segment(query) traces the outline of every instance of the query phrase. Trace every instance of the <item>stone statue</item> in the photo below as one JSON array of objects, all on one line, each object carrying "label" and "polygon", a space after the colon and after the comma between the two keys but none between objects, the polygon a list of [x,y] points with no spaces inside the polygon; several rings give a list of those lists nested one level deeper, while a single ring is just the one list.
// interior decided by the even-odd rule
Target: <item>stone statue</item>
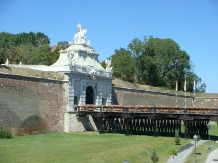
[{"label": "stone statue", "polygon": [[9,65],[9,63],[8,58],[5,63],[5,65]]},{"label": "stone statue", "polygon": [[77,25],[78,32],[81,32],[82,31],[82,27],[80,23],[78,24]]},{"label": "stone statue", "polygon": [[114,67],[111,67],[111,60],[110,59],[106,59],[105,61],[106,67],[106,71],[108,72],[112,72],[112,68]]},{"label": "stone statue", "polygon": [[78,33],[75,34],[74,39],[74,43],[77,44],[84,44],[85,42],[85,36],[87,32],[87,30],[86,29],[82,29],[82,27],[80,23],[77,25]]},{"label": "stone statue", "polygon": [[93,80],[97,79],[96,78],[97,73],[93,68],[90,72],[90,78]]},{"label": "stone statue", "polygon": [[88,39],[87,44],[90,49],[91,44],[90,46],[90,40],[89,41]]}]

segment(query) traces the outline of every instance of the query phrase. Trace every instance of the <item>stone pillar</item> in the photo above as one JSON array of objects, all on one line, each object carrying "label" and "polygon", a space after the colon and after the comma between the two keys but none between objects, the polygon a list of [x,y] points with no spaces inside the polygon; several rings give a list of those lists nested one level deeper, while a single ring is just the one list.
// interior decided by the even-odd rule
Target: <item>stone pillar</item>
[{"label": "stone pillar", "polygon": [[72,75],[69,75],[69,96],[68,101],[69,99],[68,106],[68,111],[75,111],[73,110],[74,100],[74,81]]},{"label": "stone pillar", "polygon": [[111,105],[111,96],[112,98],[111,91],[111,83],[108,83],[107,86],[107,92],[108,96],[107,94],[107,100],[106,105]]},{"label": "stone pillar", "polygon": [[83,80],[81,80],[80,85],[80,93],[79,91],[80,95],[79,103],[80,107],[81,105],[85,105],[86,103],[86,82]]},{"label": "stone pillar", "polygon": [[99,106],[103,105],[102,104],[102,85],[99,81],[99,86],[98,90],[99,96]]}]

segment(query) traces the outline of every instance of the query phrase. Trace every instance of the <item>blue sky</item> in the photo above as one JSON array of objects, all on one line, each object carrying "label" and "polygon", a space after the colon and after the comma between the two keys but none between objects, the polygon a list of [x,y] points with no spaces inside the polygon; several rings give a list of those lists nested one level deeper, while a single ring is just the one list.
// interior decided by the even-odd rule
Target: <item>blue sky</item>
[{"label": "blue sky", "polygon": [[91,40],[91,45],[99,55],[99,61],[104,60],[114,54],[114,49],[126,48],[133,38],[143,39],[144,36],[151,36],[161,38],[170,38],[179,44],[181,49],[186,51],[190,55],[191,61],[195,66],[195,72],[206,84],[206,89],[207,93],[218,93],[218,0],[126,0],[48,0],[0,0],[0,32],[4,31],[15,34],[22,32],[43,32],[50,38],[51,46],[60,41],[73,41],[74,35],[77,31],[76,25],[80,22],[84,29],[88,30],[85,40]]}]

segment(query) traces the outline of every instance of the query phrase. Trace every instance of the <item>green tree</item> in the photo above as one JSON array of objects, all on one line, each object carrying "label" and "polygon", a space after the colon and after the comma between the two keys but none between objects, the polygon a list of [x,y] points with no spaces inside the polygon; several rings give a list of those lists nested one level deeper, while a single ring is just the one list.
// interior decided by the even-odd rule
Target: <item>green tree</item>
[{"label": "green tree", "polygon": [[48,65],[50,64],[51,54],[50,46],[48,45],[42,45],[37,47],[32,51],[31,52],[31,58],[29,58],[29,61],[28,59],[27,64],[36,65]]},{"label": "green tree", "polygon": [[177,151],[174,149],[170,151],[170,155],[172,155],[173,157],[174,160],[174,156],[178,156],[177,155]]},{"label": "green tree", "polygon": [[134,61],[131,57],[131,52],[123,48],[118,49],[120,50],[115,50],[115,54],[113,55],[112,56],[112,61],[113,73],[114,77],[119,78],[126,81],[132,82],[134,79],[135,66]]},{"label": "green tree", "polygon": [[9,63],[13,64],[15,59],[16,53],[17,55],[17,51],[16,47],[13,46],[13,47],[8,48],[5,52],[7,59],[8,57]]},{"label": "green tree", "polygon": [[[134,39],[130,42],[128,46],[128,50],[131,52],[131,56],[133,59],[135,67],[134,72],[134,82],[138,82],[138,80],[140,77],[141,73],[140,69],[140,65],[138,64],[140,60],[139,59],[139,58],[141,55],[143,51],[143,48],[145,43],[137,38]],[[146,37],[143,39],[146,40]]]},{"label": "green tree", "polygon": [[158,162],[159,161],[159,157],[158,157],[155,149],[154,148],[150,157],[151,161],[154,163]]},{"label": "green tree", "polygon": [[175,143],[176,145],[180,145],[180,140],[179,131],[177,130],[175,130]]},{"label": "green tree", "polygon": [[101,62],[100,61],[101,66],[105,69],[106,69],[106,65],[105,60]]},{"label": "green tree", "polygon": [[135,78],[137,78],[138,83],[143,84],[162,87],[166,87],[173,90],[176,86],[176,82],[178,81],[178,90],[183,90],[184,83],[185,79],[185,75],[187,76],[186,81],[187,79],[188,89],[189,92],[193,91],[193,80],[195,79],[198,83],[199,87],[199,91],[203,92],[205,88],[205,84],[200,85],[201,79],[193,72],[193,68],[191,64],[190,57],[185,51],[180,49],[179,45],[176,42],[169,38],[166,39],[154,38],[151,36],[148,38],[144,37],[143,41],[136,38],[132,40],[128,46],[130,52],[135,64]]},{"label": "green tree", "polygon": [[47,35],[43,34],[45,33],[37,32],[35,37],[36,41],[36,42],[35,46],[39,46],[43,45],[50,44],[50,40]]},{"label": "green tree", "polygon": [[[34,32],[24,33],[26,32],[19,33],[15,35],[8,33],[4,32],[0,32],[0,63],[4,63],[6,61],[7,57],[11,63],[14,62],[18,63],[20,61],[25,64],[32,64],[30,63],[39,64],[44,64],[48,65],[50,63],[51,59],[51,54],[49,48],[50,41],[48,37],[48,36],[43,33],[39,32],[35,33]],[[36,54],[38,52],[41,54]],[[39,57],[38,59],[36,58]]]},{"label": "green tree", "polygon": [[14,46],[15,46],[14,43],[14,37],[16,37],[12,34],[5,32],[1,32],[0,35],[0,64],[6,63],[5,62],[7,58],[6,54],[5,53],[6,50]]},{"label": "green tree", "polygon": [[32,53],[33,49],[32,50],[33,45],[31,44],[23,44],[17,47],[17,54],[15,58],[15,60],[17,63],[21,62],[23,64],[28,64],[32,57]]},{"label": "green tree", "polygon": [[60,43],[59,41],[54,51],[52,52],[51,53],[51,59],[49,65],[51,65],[55,63],[58,59],[60,55],[59,51],[62,50],[63,50],[69,47],[69,45],[67,41],[61,41]]}]

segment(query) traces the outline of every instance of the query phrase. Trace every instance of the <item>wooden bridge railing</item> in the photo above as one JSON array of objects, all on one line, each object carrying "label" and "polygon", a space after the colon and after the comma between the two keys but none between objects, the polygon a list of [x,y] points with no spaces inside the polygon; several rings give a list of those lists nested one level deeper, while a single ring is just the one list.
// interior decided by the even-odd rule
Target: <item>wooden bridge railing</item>
[{"label": "wooden bridge railing", "polygon": [[144,105],[131,105],[127,106],[117,105],[104,105],[100,106],[94,105],[83,105],[81,106],[76,106],[76,111],[83,112],[116,112],[141,113],[154,113],[180,114],[185,114],[183,113],[190,114],[218,114],[218,107],[217,109],[210,107],[189,107],[185,108],[176,106],[158,106],[156,107]]}]

